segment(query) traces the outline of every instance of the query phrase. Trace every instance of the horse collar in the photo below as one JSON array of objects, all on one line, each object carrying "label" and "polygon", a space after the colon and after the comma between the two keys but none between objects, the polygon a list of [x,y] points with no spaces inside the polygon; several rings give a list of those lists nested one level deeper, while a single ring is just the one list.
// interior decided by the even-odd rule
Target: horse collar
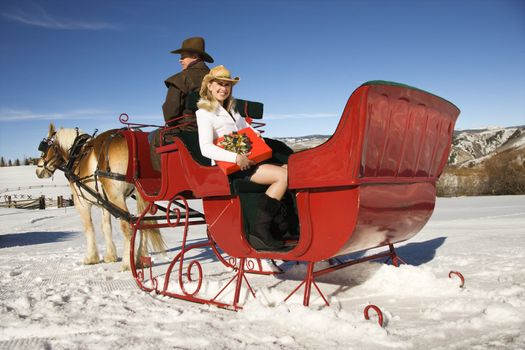
[{"label": "horse collar", "polygon": [[91,139],[91,136],[87,134],[78,134],[78,128],[76,128],[77,132],[77,135],[68,153],[68,159],[67,163],[64,168],[64,173],[67,175],[72,172],[73,169],[78,160],[81,159],[84,154],[83,151],[85,147],[84,147],[87,143],[87,141]]}]

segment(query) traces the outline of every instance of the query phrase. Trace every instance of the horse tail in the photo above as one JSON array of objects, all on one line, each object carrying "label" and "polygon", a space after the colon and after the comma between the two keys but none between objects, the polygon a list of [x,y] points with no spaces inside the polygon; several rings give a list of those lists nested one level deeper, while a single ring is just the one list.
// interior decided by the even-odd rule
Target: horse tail
[{"label": "horse tail", "polygon": [[[160,233],[159,229],[153,228],[155,229],[142,229],[142,234],[146,236],[147,241],[152,249],[157,252],[162,252],[167,250],[167,247]],[[137,207],[138,212],[141,213],[145,210],[147,205],[145,200],[142,197],[139,191],[135,191],[136,195]]]}]

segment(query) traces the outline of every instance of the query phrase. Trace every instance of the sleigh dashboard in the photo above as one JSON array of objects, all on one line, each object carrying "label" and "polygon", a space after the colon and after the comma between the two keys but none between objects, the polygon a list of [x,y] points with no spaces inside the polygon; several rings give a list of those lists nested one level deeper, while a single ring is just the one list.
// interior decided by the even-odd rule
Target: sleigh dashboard
[{"label": "sleigh dashboard", "polygon": [[187,132],[181,133],[174,137],[171,143],[156,148],[156,152],[161,155],[161,171],[155,171],[151,165],[150,148],[148,137],[148,133],[138,130],[125,129],[121,131],[128,143],[129,156],[126,180],[136,184],[137,188],[148,201],[170,200],[177,195],[184,194],[190,198],[201,198],[205,196],[222,196],[230,194],[230,187],[227,179],[218,167],[210,166],[206,158],[200,155],[200,151],[194,151],[196,142],[198,143],[198,136],[196,132]]}]

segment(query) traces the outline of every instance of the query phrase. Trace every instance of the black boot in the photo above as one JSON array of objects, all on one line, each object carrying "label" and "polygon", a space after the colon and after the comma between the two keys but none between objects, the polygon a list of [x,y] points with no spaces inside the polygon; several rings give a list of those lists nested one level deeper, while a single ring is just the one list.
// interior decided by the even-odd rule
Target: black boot
[{"label": "black boot", "polygon": [[275,240],[272,235],[271,229],[272,221],[274,217],[280,209],[280,201],[263,194],[258,203],[257,214],[254,226],[247,238],[252,247],[257,250],[273,251],[280,250],[285,246],[282,241]]},{"label": "black boot", "polygon": [[283,235],[287,233],[289,228],[288,220],[287,215],[287,208],[285,203],[281,201],[279,201],[279,209],[277,213],[274,217],[272,222],[275,226],[280,234]]},{"label": "black boot", "polygon": [[279,211],[272,221],[277,230],[280,235],[280,238],[285,241],[289,240],[290,241],[297,241],[299,238],[299,234],[292,232],[293,227],[290,227],[290,219],[286,203],[283,201],[279,201],[280,207]]}]

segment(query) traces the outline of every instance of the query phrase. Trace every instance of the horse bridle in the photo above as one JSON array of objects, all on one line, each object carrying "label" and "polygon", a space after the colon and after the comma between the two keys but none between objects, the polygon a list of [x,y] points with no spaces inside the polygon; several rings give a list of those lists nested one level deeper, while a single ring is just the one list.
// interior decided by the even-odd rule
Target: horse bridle
[{"label": "horse bridle", "polygon": [[[56,139],[56,132],[53,132],[51,136],[42,140],[39,145],[38,150],[42,152],[42,157],[41,157],[44,161],[44,165],[37,165],[38,168],[42,168],[52,173],[57,169],[60,169],[61,164],[55,165],[61,161],[58,155],[60,154],[56,151],[54,157],[47,159],[47,154],[52,147],[57,148],[55,143]],[[55,166],[55,169],[50,169],[49,166]]]}]

